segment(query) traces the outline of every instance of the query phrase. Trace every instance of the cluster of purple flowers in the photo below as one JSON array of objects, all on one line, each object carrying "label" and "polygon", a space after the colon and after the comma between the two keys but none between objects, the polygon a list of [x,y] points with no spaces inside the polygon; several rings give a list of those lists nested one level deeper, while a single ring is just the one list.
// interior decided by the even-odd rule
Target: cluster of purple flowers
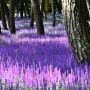
[{"label": "cluster of purple flowers", "polygon": [[[30,86],[32,88],[44,88],[44,90],[46,90],[45,88],[49,87],[50,88],[55,88],[51,90],[55,90],[57,87],[57,83],[59,88],[66,88],[63,90],[71,90],[68,88],[78,88],[74,90],[79,90],[86,87],[90,88],[90,68],[87,63],[78,66],[74,58],[70,49],[66,33],[65,34],[64,25],[62,24],[57,24],[53,29],[50,22],[44,22],[45,30],[46,34],[42,36],[36,34],[36,26],[32,29],[29,28],[29,23],[28,19],[24,19],[22,20],[16,21],[16,27],[17,31],[16,35],[10,35],[9,31],[2,31],[3,33],[0,37],[0,80],[6,85],[11,86],[9,85],[17,86],[18,83],[18,88],[21,87],[27,88],[27,90],[29,90]],[[35,89],[30,89],[33,90]]]}]

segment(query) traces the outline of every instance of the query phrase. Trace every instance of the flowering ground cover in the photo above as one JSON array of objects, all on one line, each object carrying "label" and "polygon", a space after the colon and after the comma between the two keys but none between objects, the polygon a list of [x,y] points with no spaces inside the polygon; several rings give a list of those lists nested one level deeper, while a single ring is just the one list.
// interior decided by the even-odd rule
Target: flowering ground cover
[{"label": "flowering ground cover", "polygon": [[[90,88],[90,68],[87,63],[85,63],[81,65],[78,66],[71,52],[64,26],[65,25],[61,24],[62,21],[61,16],[57,16],[57,20],[56,25],[55,27],[52,27],[52,22],[50,21],[51,19],[49,16],[48,21],[44,21],[45,35],[37,35],[36,32],[36,24],[33,29],[29,27],[29,22],[30,22],[29,18],[25,18],[21,19],[17,17],[15,22],[16,24],[16,31],[17,29],[16,35],[11,35],[9,31],[2,30],[2,35],[0,35],[0,90],[89,90]],[[1,25],[1,20],[0,23]]]}]

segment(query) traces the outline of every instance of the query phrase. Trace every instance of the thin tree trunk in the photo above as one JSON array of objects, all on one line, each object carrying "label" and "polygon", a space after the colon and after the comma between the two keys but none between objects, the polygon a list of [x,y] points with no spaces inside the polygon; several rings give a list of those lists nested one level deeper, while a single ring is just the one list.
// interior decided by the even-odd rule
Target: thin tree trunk
[{"label": "thin tree trunk", "polygon": [[43,22],[42,18],[39,4],[38,0],[31,0],[32,6],[33,8],[36,21],[37,29],[37,33],[40,34],[44,34],[44,29]]},{"label": "thin tree trunk", "polygon": [[55,5],[57,8],[59,13],[61,13],[62,7],[61,0],[60,1],[60,6],[59,3],[56,1],[58,0],[53,0],[55,1]]},{"label": "thin tree trunk", "polygon": [[1,19],[1,9],[0,11],[0,21]]},{"label": "thin tree trunk", "polygon": [[43,16],[44,6],[44,0],[41,0],[40,2],[40,6],[42,18],[45,16]]},{"label": "thin tree trunk", "polygon": [[56,11],[55,7],[56,9],[55,5],[55,1],[53,0],[52,8],[53,20],[53,28],[55,25],[56,20],[55,15],[56,12],[55,9]]},{"label": "thin tree trunk", "polygon": [[1,33],[1,25],[0,27],[0,35]]},{"label": "thin tree trunk", "polygon": [[47,12],[45,10],[44,13],[45,20],[47,20]]},{"label": "thin tree trunk", "polygon": [[22,19],[23,17],[23,16],[24,4],[23,0],[21,0],[20,5],[20,15]]},{"label": "thin tree trunk", "polygon": [[4,7],[3,0],[0,1],[1,3],[1,14],[2,24],[4,29],[7,29],[7,25],[5,15]]},{"label": "thin tree trunk", "polygon": [[3,1],[4,8],[5,14],[8,22],[8,26],[10,29],[10,20],[9,13],[9,9],[5,1]]},{"label": "thin tree trunk", "polygon": [[14,12],[14,0],[10,0],[10,30],[11,34],[15,34],[16,30],[15,29],[15,25]]},{"label": "thin tree trunk", "polygon": [[86,0],[73,0],[75,1],[71,0],[62,0],[63,14],[64,16],[65,26],[68,37],[70,45],[71,48],[74,56],[77,62],[80,63],[86,60],[87,60],[90,65],[90,27],[88,23],[87,22],[88,18],[89,20],[89,14],[86,3]]},{"label": "thin tree trunk", "polygon": [[[87,4],[88,11],[89,13],[89,18],[90,16],[90,0],[86,0]],[[90,19],[89,20],[90,22]]]},{"label": "thin tree trunk", "polygon": [[29,6],[30,2],[29,1],[25,1],[25,5],[26,11],[28,16],[30,17],[30,10]]},{"label": "thin tree trunk", "polygon": [[[0,35],[1,33],[1,24],[0,26]],[[1,19],[1,11],[0,13],[0,21]]]},{"label": "thin tree trunk", "polygon": [[34,26],[34,12],[32,6],[31,9],[31,15],[30,26],[32,29]]}]

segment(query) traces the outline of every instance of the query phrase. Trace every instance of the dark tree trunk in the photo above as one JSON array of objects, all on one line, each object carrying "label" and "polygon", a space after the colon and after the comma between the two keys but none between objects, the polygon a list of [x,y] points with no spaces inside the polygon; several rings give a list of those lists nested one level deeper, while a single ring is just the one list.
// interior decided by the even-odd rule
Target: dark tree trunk
[{"label": "dark tree trunk", "polygon": [[[62,7],[61,0],[60,1],[60,3],[57,2],[57,0],[53,0],[55,1],[55,4],[57,8],[59,13],[61,13]],[[59,4],[60,4],[60,5],[59,6]]]},{"label": "dark tree trunk", "polygon": [[45,20],[47,20],[47,12],[45,10],[44,13]]},{"label": "dark tree trunk", "polygon": [[10,0],[10,30],[11,34],[15,34],[16,30],[15,29],[15,25],[14,12],[14,0]]},{"label": "dark tree trunk", "polygon": [[[0,26],[0,35],[1,33],[1,24]],[[1,19],[1,11],[0,13],[0,21]]]},{"label": "dark tree trunk", "polygon": [[20,15],[22,19],[23,17],[23,16],[24,4],[23,0],[21,0],[20,5]]},{"label": "dark tree trunk", "polygon": [[55,5],[55,1],[53,0],[52,8],[53,20],[53,28],[55,26],[56,18],[55,17],[56,9]]},{"label": "dark tree trunk", "polygon": [[0,27],[0,35],[1,33],[1,25]]},{"label": "dark tree trunk", "polygon": [[32,6],[31,9],[31,15],[30,26],[32,29],[34,26],[34,14]]},{"label": "dark tree trunk", "polygon": [[44,29],[43,22],[40,9],[38,0],[31,0],[32,6],[33,8],[36,21],[37,29],[37,33],[40,34],[44,34]]},{"label": "dark tree trunk", "polygon": [[1,9],[0,11],[0,21],[1,19]]},{"label": "dark tree trunk", "polygon": [[1,14],[2,24],[4,29],[7,29],[7,27],[5,15],[5,13],[4,9],[5,11],[4,6],[4,1],[2,0],[0,1],[1,3]]},{"label": "dark tree trunk", "polygon": [[86,0],[73,0],[75,1],[71,0],[62,0],[63,13],[64,17],[66,31],[67,33],[70,45],[71,48],[74,56],[77,62],[80,63],[86,60],[90,65],[90,27],[88,23],[87,24],[87,20],[90,18],[89,15],[88,9],[87,7]]},{"label": "dark tree trunk", "polygon": [[[86,0],[87,4],[88,11],[89,13],[89,18],[90,16],[90,0]],[[90,22],[90,19],[89,20]]]},{"label": "dark tree trunk", "polygon": [[25,5],[26,11],[28,16],[30,17],[30,10],[29,6],[30,2],[29,1],[25,1]]},{"label": "dark tree trunk", "polygon": [[8,23],[9,29],[10,27],[10,20],[9,13],[9,9],[5,1],[3,1],[4,9],[5,13]]},{"label": "dark tree trunk", "polygon": [[44,4],[45,4],[44,0],[41,0],[40,2],[40,6],[42,18],[43,16],[44,18],[43,14],[44,8]]}]

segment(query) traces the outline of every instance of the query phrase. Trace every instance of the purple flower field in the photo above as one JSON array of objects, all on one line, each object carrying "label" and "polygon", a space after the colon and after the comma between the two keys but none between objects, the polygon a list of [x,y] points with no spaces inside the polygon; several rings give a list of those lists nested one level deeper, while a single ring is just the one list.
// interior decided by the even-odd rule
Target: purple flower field
[{"label": "purple flower field", "polygon": [[[78,66],[73,56],[69,45],[67,36],[65,30],[63,23],[62,25],[57,19],[56,26],[54,27],[52,27],[52,23],[50,20],[46,21],[44,21],[45,35],[37,35],[36,30],[36,24],[33,29],[29,27],[29,22],[30,22],[29,18],[25,18],[21,19],[17,17],[15,22],[16,24],[16,31],[17,29],[16,35],[11,35],[8,29],[7,31],[2,29],[2,35],[0,35],[0,80],[1,84],[3,84],[3,88],[5,88],[1,90],[11,90],[13,89],[8,89],[8,87],[15,88],[15,89],[12,90],[88,90],[90,89],[90,68],[87,63],[83,64]],[[0,90],[2,88],[0,84]],[[1,20],[0,23],[1,25]]]}]

